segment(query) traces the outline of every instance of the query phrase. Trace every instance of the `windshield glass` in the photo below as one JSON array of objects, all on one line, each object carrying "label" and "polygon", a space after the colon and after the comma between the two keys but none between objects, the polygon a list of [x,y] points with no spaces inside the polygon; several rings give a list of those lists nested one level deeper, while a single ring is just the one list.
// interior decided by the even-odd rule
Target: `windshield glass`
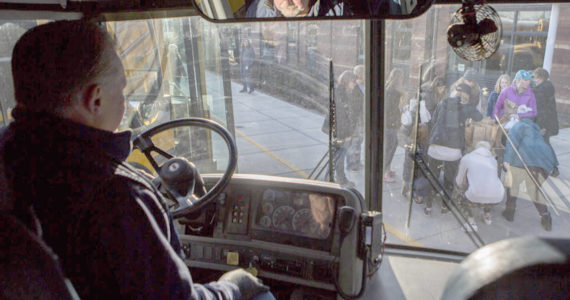
[{"label": "windshield glass", "polygon": [[[471,253],[479,245],[515,236],[528,235],[568,238],[570,175],[565,162],[569,117],[570,89],[567,85],[569,27],[558,17],[570,11],[568,4],[521,4],[515,5],[493,5],[502,21],[502,35],[499,49],[487,60],[471,62],[462,59],[448,46],[446,30],[458,6],[435,6],[417,19],[385,21],[384,95],[380,100],[384,114],[382,192],[381,205],[389,243]],[[195,17],[147,20],[108,22],[102,24],[112,36],[124,65],[128,83],[125,92],[128,106],[120,130],[132,130],[134,136],[154,126],[170,120],[192,117],[210,118],[226,127],[235,138],[238,148],[237,173],[249,173],[336,182],[346,187],[354,187],[364,195],[366,184],[379,185],[365,180],[365,102],[367,74],[366,20],[213,24]],[[229,153],[224,141],[217,134],[200,129],[169,130],[153,139],[156,145],[172,155],[183,156],[196,163],[201,173],[220,173],[226,169]],[[0,125],[9,124],[14,103],[10,66],[11,49],[20,35],[39,21],[8,21],[0,25],[1,108]],[[140,152],[135,150],[128,159],[133,165],[153,173],[152,166]],[[449,196],[449,209],[440,199]],[[369,82],[370,89],[380,89],[377,83]]]},{"label": "windshield glass", "polygon": [[[566,81],[570,60],[567,54],[568,39],[566,33],[569,27],[558,17],[570,9],[568,4],[521,4],[515,5],[492,5],[502,20],[502,32],[499,49],[486,60],[472,62],[464,60],[449,45],[447,39],[448,26],[459,6],[435,6],[422,16],[413,20],[387,21],[386,26],[384,154],[383,196],[382,208],[391,243],[466,252],[471,252],[479,245],[517,236],[532,235],[547,237],[568,238],[569,210],[568,194],[569,190],[566,158],[569,89]],[[442,202],[444,194],[451,198],[449,202]]]}]

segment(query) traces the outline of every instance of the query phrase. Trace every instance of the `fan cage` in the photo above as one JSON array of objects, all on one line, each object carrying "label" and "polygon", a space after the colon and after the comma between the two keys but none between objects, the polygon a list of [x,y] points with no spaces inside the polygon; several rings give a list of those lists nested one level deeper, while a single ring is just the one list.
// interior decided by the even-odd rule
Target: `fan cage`
[{"label": "fan cage", "polygon": [[[498,48],[501,41],[502,31],[502,25],[499,14],[491,7],[487,5],[474,5],[474,12],[478,23],[487,18],[493,21],[496,25],[498,29],[492,33],[480,36],[480,41],[474,45],[466,44],[460,47],[452,47],[457,56],[469,61],[477,61],[485,59],[493,55]],[[463,24],[463,14],[464,8],[462,7],[454,13],[451,20],[451,24]]]}]

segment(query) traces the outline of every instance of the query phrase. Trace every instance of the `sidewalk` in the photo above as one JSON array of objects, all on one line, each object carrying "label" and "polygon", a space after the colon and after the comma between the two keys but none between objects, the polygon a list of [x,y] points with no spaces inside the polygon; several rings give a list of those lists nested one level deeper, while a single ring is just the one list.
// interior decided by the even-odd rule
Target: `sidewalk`
[{"label": "sidewalk", "polygon": [[[239,93],[240,85],[232,82],[232,92],[237,142],[239,151],[238,172],[263,174],[281,176],[307,178],[328,149],[328,136],[320,131],[325,117],[257,91],[251,94]],[[388,242],[393,243],[439,248],[454,240],[454,245],[448,245],[450,250],[470,252],[474,250],[473,244],[463,232],[457,220],[450,214],[441,215],[439,211],[440,204],[436,200],[431,217],[423,214],[423,205],[412,204],[410,228],[406,227],[410,200],[401,196],[402,183],[401,179],[404,154],[403,148],[398,148],[392,163],[392,168],[397,173],[395,183],[383,183],[382,209],[389,234]],[[553,216],[553,231],[545,232],[540,225],[540,217],[530,201],[520,200],[517,205],[514,223],[507,222],[500,214],[504,208],[504,202],[497,205],[493,210],[493,223],[489,226],[478,220],[480,237],[487,243],[511,237],[531,234],[545,237],[570,238],[570,204],[568,200],[570,194],[570,128],[561,130],[559,135],[552,138],[552,144],[558,156],[560,174],[559,178],[549,178],[544,188],[554,200],[556,209],[550,208]],[[364,195],[364,169],[357,172],[346,171],[348,178],[356,184],[356,188]]]}]

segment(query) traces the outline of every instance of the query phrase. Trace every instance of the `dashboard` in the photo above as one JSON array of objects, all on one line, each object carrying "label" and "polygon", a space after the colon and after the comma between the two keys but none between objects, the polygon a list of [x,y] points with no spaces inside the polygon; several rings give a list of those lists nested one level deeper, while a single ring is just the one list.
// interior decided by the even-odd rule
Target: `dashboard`
[{"label": "dashboard", "polygon": [[291,191],[284,189],[278,189],[268,188],[262,192],[262,199],[255,212],[255,217],[254,228],[259,228],[263,230],[267,230],[304,237],[322,240],[329,238],[333,224],[333,220],[337,205],[339,201],[334,196],[322,193]]},{"label": "dashboard", "polygon": [[[211,220],[213,229],[210,235],[194,235],[185,230],[181,237],[182,244],[188,266],[192,267],[225,271],[238,267],[253,269],[262,277],[333,291],[336,290],[335,281],[341,273],[351,273],[340,282],[348,292],[359,287],[362,262],[358,257],[357,249],[358,230],[354,229],[349,232],[341,232],[338,225],[339,208],[350,205],[358,215],[363,211],[363,199],[357,191],[341,188],[339,185],[300,179],[287,179],[268,176],[236,174],[226,189],[217,197]],[[203,176],[206,183],[216,181],[215,177]]]}]

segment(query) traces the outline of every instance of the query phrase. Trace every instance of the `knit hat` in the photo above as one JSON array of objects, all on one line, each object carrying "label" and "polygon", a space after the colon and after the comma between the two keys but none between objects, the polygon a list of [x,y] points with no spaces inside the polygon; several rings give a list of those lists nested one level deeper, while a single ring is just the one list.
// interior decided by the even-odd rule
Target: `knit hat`
[{"label": "knit hat", "polygon": [[519,70],[516,74],[514,80],[519,80],[523,79],[528,80],[532,78],[533,78],[533,76],[531,72],[524,70]]}]

